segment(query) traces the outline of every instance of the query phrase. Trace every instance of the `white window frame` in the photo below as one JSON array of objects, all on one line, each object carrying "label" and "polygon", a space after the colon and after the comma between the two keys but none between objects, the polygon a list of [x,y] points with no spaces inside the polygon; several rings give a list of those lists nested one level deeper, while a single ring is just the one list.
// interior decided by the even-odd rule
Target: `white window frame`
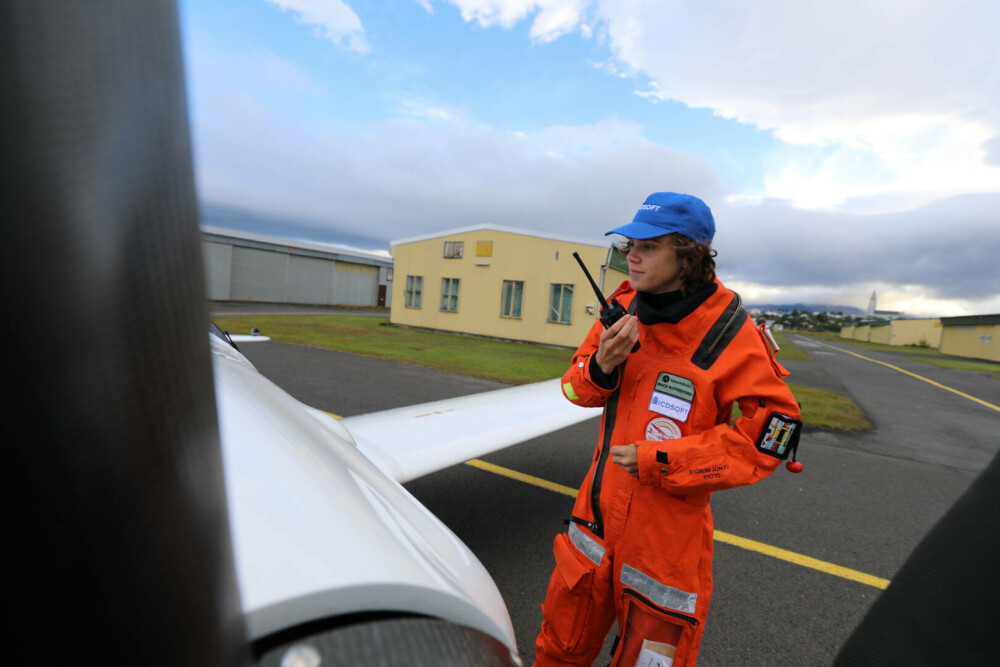
[{"label": "white window frame", "polygon": [[[505,318],[518,319],[522,319],[524,286],[524,281],[503,280],[501,296],[501,317]],[[515,292],[519,297],[516,301],[516,313],[515,310]]]},{"label": "white window frame", "polygon": [[443,277],[442,280],[440,310],[444,312],[457,312],[460,284],[460,278],[449,278]]},{"label": "white window frame", "polygon": [[[567,324],[572,324],[572,305],[574,289],[574,284],[566,284],[552,283],[550,289],[550,295],[547,321],[552,323]],[[569,319],[564,319],[564,315]]]},{"label": "white window frame", "polygon": [[418,309],[422,308],[422,276],[411,275],[407,275],[405,289],[405,307]]}]

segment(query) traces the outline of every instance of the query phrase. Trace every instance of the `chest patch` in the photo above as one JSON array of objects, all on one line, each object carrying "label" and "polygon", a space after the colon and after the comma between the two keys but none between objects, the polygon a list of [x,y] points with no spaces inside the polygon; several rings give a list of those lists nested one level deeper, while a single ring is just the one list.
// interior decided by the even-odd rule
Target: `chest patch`
[{"label": "chest patch", "polygon": [[691,403],[694,397],[695,391],[694,385],[692,381],[683,377],[664,372],[658,374],[654,390],[656,391]]},{"label": "chest patch", "polygon": [[645,431],[645,439],[649,441],[661,441],[679,438],[682,436],[680,428],[677,423],[670,419],[663,417],[658,417],[651,420],[647,425]]},{"label": "chest patch", "polygon": [[680,422],[686,422],[691,409],[691,402],[674,396],[657,391],[653,391],[648,408],[650,412],[655,412],[673,419]]}]

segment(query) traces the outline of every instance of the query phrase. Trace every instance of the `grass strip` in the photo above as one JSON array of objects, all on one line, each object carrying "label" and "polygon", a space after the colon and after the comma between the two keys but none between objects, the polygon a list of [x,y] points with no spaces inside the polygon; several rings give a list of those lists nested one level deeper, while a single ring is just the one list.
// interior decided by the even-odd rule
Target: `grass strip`
[{"label": "grass strip", "polygon": [[869,430],[871,426],[860,407],[852,399],[826,391],[790,383],[788,385],[796,399],[800,403],[803,421],[807,426],[846,431],[858,431]]},{"label": "grass strip", "polygon": [[[220,328],[234,334],[248,334],[254,327],[274,340],[390,360],[406,362],[467,375],[518,385],[559,377],[567,370],[573,351],[566,349],[534,344],[394,326],[386,318],[336,315],[296,315],[262,316],[219,317],[214,320]],[[802,406],[804,422],[811,426],[850,431],[871,428],[859,406],[850,399],[836,394],[791,383],[790,388]],[[796,349],[789,343],[787,349],[783,344],[779,360],[786,358],[785,351]]]},{"label": "grass strip", "polygon": [[959,370],[963,370],[978,371],[992,373],[1000,373],[1000,364],[991,362],[969,360],[965,361],[956,359],[946,358],[937,359],[933,358],[921,358],[913,357],[914,360],[940,367]]},{"label": "grass strip", "polygon": [[772,335],[779,346],[780,349],[777,356],[779,363],[786,360],[799,361],[812,361],[811,356],[793,343],[781,332],[771,331]]},{"label": "grass strip", "polygon": [[397,326],[390,324],[387,318],[331,315],[283,315],[279,316],[249,316],[218,318],[216,324],[230,333],[248,333],[255,327],[274,340],[410,363],[517,385],[560,377],[569,365],[573,352],[569,349]]}]

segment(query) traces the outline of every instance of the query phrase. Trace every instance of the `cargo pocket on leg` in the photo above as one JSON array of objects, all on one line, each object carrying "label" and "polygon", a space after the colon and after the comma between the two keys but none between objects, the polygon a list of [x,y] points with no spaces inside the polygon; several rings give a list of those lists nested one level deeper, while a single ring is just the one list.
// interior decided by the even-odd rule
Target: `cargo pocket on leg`
[{"label": "cargo pocket on leg", "polygon": [[550,581],[542,611],[546,624],[562,650],[572,654],[577,648],[592,605],[592,591],[597,565],[580,552],[573,544],[568,534],[562,533],[555,538],[554,549],[556,564],[554,573]]},{"label": "cargo pocket on leg", "polygon": [[673,667],[676,659],[678,665],[682,665],[698,624],[698,620],[692,616],[657,606],[643,596],[629,589],[624,589],[624,626],[620,630],[620,640],[611,662],[613,667]]}]

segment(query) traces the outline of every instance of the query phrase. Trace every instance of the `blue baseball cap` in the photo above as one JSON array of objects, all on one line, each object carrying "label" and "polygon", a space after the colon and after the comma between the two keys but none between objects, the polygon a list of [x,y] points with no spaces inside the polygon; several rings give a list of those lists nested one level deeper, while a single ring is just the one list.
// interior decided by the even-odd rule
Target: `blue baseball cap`
[{"label": "blue baseball cap", "polygon": [[675,232],[699,242],[710,242],[715,236],[715,223],[710,208],[700,199],[690,195],[668,192],[659,192],[649,195],[631,222],[608,232],[604,235],[617,234],[633,239],[649,239]]}]

